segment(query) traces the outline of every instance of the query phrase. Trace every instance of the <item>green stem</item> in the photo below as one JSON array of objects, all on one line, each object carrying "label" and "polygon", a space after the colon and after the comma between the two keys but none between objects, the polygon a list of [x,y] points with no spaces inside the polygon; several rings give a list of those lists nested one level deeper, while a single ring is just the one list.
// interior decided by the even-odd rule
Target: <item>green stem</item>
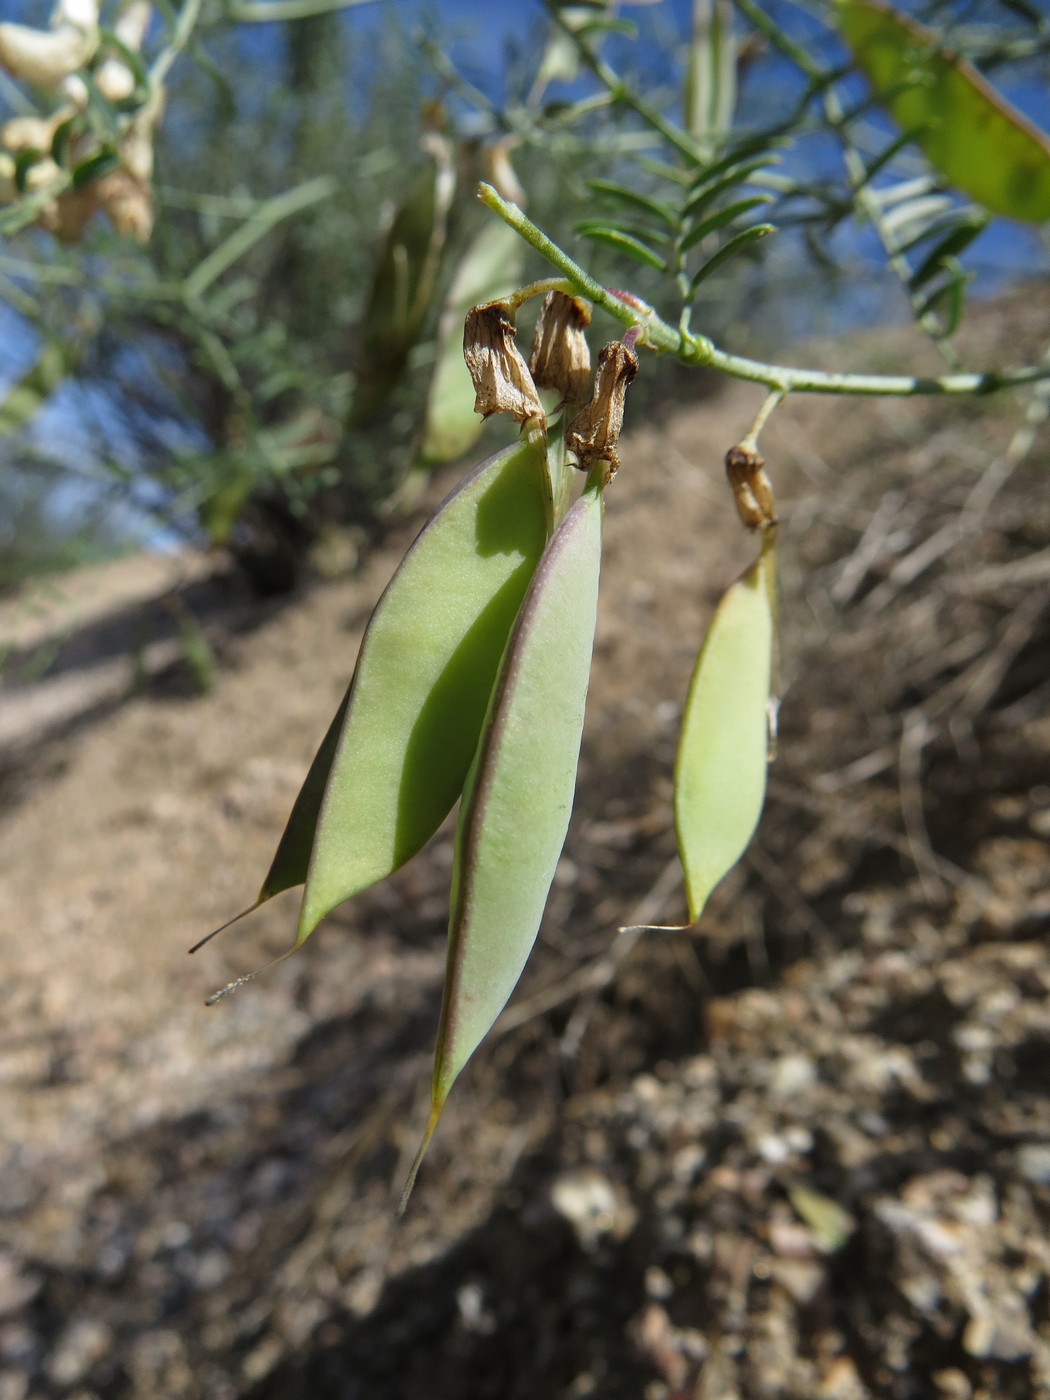
[{"label": "green stem", "polygon": [[515,312],[529,300],[537,296],[543,296],[552,291],[559,291],[571,296],[574,290],[571,284],[564,278],[549,278],[531,283],[519,289],[505,300],[507,305]]},{"label": "green stem", "polygon": [[[501,217],[572,283],[574,288],[627,327],[640,326],[646,330],[645,341],[656,349],[676,353],[682,349],[682,336],[653,314],[651,318],[616,296],[584,270],[527,217],[519,206],[503,199],[493,186],[483,182],[478,188],[478,198]],[[702,338],[690,337],[694,341]]]},{"label": "green stem", "polygon": [[816,62],[805,48],[798,44],[778,26],[755,0],[734,0],[736,6],[768,41],[793,63],[812,81],[819,84],[825,83],[830,75],[820,64]]},{"label": "green stem", "polygon": [[202,0],[185,0],[169,42],[156,58],[149,72],[150,86],[154,89],[161,86],[174,61],[189,43],[199,18],[202,6]]},{"label": "green stem", "polygon": [[355,7],[362,4],[373,3],[373,0],[262,0],[259,4],[246,0],[245,3],[235,4],[230,9],[229,18],[236,22],[253,23],[260,22],[291,21]]},{"label": "green stem", "polygon": [[783,390],[774,389],[766,396],[747,433],[737,447],[757,453],[758,439],[765,424],[772,413],[784,400],[786,396]]},{"label": "green stem", "polygon": [[188,301],[197,301],[212,283],[242,257],[279,222],[332,195],[338,187],[333,177],[319,176],[259,204],[248,219],[205,257],[184,282],[184,293]]},{"label": "green stem", "polygon": [[480,184],[477,197],[509,224],[580,292],[625,326],[642,329],[642,343],[658,351],[676,354],[683,363],[709,366],[731,376],[765,385],[775,391],[859,395],[977,395],[1050,378],[1050,366],[1044,365],[984,373],[957,373],[941,376],[879,375],[825,372],[766,363],[720,350],[707,338],[667,324],[651,309],[641,312],[597,282],[529,219],[517,205],[503,199],[491,185]]},{"label": "green stem", "polygon": [[846,115],[831,81],[832,74],[814,61],[808,52],[780,29],[754,0],[734,0],[738,8],[757,29],[808,77],[815,88],[823,92],[822,105],[826,119],[842,143],[844,161],[854,204],[869,220],[882,243],[891,267],[903,284],[921,328],[931,339],[950,367],[957,370],[961,360],[933,313],[919,313],[921,298],[910,289],[911,269],[892,232],[886,225],[880,204],[868,185],[864,163],[850,137]]},{"label": "green stem", "polygon": [[690,165],[703,165],[705,157],[703,149],[683,131],[665,118],[661,112],[634,93],[621,77],[583,41],[561,15],[557,7],[548,0],[547,8],[553,21],[572,39],[581,58],[608,90],[613,99],[631,108],[655,131],[684,156]]}]

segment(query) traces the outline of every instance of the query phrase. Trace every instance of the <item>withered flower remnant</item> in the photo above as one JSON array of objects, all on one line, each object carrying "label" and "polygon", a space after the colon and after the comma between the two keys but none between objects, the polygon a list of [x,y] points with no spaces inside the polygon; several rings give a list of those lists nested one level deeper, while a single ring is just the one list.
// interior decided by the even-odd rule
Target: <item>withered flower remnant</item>
[{"label": "withered flower remnant", "polygon": [[591,369],[590,354],[584,332],[591,319],[590,305],[581,298],[571,296],[554,289],[546,295],[536,324],[529,364],[537,388],[555,390],[566,404],[582,404],[587,398]]},{"label": "withered flower remnant", "polygon": [[475,411],[486,417],[498,412],[509,412],[519,423],[538,418],[545,428],[545,415],[531,374],[515,343],[515,328],[509,306],[503,302],[493,302],[474,307],[466,316],[464,331],[464,358],[471,376],[475,392]]},{"label": "withered flower remnant", "polygon": [[735,446],[727,452],[725,462],[727,475],[738,514],[745,527],[750,530],[768,529],[777,523],[776,507],[771,485],[765,472],[763,459],[756,450],[745,442]]},{"label": "withered flower remnant", "polygon": [[579,468],[587,471],[595,461],[604,460],[610,465],[606,480],[611,479],[620,466],[616,449],[622,426],[626,391],[638,371],[638,357],[632,349],[620,340],[605,345],[599,354],[591,402],[582,409],[569,426],[566,433],[566,445],[576,455]]}]

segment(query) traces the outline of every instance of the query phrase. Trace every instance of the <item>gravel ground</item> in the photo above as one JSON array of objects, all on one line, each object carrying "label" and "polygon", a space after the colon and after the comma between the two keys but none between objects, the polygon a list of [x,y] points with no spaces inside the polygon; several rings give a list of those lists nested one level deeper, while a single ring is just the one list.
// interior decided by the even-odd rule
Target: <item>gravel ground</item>
[{"label": "gravel ground", "polygon": [[[0,703],[0,921],[4,975],[0,987],[0,1400],[534,1400],[996,1400],[1050,1396],[1050,955],[1046,946],[1050,779],[1047,434],[1013,471],[1003,466],[1019,404],[790,402],[762,439],[781,507],[784,637],[781,737],[766,818],[748,859],[719,889],[698,931],[622,938],[620,924],[682,917],[669,802],[676,726],[692,659],[715,598],[750,556],[720,478],[720,458],[758,407],[755,390],[741,386],[633,430],[609,502],[602,609],[576,813],[535,958],[500,1027],[457,1085],[406,1218],[395,1228],[392,1208],[423,1121],[442,967],[451,831],[399,875],[335,914],[298,955],[213,1010],[201,1005],[208,991],[288,947],[295,902],[286,895],[190,960],[186,946],[252,896],[310,756],[345,685],[367,613],[419,522],[405,522],[354,572],[313,584],[285,606],[252,604],[212,560],[136,563],[66,581],[52,620],[26,595],[0,613],[12,650]],[[1046,322],[1036,296],[981,308],[968,332],[982,365],[1038,353]],[[174,638],[184,608],[198,618],[216,654],[215,687],[201,697]],[[895,335],[812,351],[829,362],[931,366]]]}]

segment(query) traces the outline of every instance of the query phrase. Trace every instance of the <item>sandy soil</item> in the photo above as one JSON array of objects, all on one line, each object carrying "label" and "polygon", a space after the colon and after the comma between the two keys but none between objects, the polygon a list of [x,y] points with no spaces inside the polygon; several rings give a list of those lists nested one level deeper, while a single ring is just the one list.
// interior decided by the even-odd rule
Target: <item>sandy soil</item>
[{"label": "sandy soil", "polygon": [[[609,500],[601,614],[576,813],[536,955],[501,1025],[458,1085],[405,1221],[395,1230],[391,1210],[423,1120],[442,967],[451,831],[396,877],[335,914],[298,955],[212,1010],[203,996],[289,946],[296,902],[285,895],[190,959],[187,946],[252,898],[310,758],[345,685],[370,608],[422,518],[400,523],[356,573],[312,584],[286,604],[254,604],[214,559],[132,560],[62,580],[57,597],[23,595],[0,614],[8,655],[0,704],[0,957],[0,1400],[279,1400],[574,1397],[721,1400],[957,1400],[1050,1395],[1050,1040],[1047,865],[1050,797],[1047,434],[1013,472],[1000,469],[1019,403],[791,401],[762,439],[781,505],[785,635],[781,745],[760,837],[694,932],[620,940],[619,925],[683,915],[669,811],[677,720],[695,651],[716,596],[751,556],[721,480],[721,454],[744,432],[761,394],[740,385],[633,429]],[[983,365],[1036,353],[1047,324],[1037,297],[1022,296],[976,315],[970,334]],[[829,363],[934,366],[901,334],[814,351]],[[202,696],[178,624],[189,612],[214,652],[214,687]]]}]

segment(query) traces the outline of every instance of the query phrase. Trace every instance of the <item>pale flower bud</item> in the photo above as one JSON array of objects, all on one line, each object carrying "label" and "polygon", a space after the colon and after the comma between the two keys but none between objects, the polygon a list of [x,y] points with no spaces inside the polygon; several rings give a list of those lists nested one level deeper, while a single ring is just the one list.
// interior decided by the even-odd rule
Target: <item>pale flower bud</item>
[{"label": "pale flower bud", "polygon": [[137,53],[141,50],[152,18],[152,5],[149,0],[124,0],[113,27],[116,35],[126,46]]},{"label": "pale flower bud", "polygon": [[553,290],[546,296],[536,325],[529,364],[537,388],[556,390],[564,403],[579,404],[587,399],[591,369],[590,354],[584,332],[592,317],[589,306],[584,300]]},{"label": "pale flower bud", "polygon": [[464,333],[464,357],[475,388],[475,411],[486,417],[494,413],[508,412],[519,422],[539,418],[545,427],[545,415],[529,370],[515,343],[515,328],[506,303],[493,302],[474,307],[466,316]]},{"label": "pale flower bud", "polygon": [[0,23],[0,64],[17,78],[50,90],[58,88],[66,75],[83,66],[90,58],[98,43],[98,0],[58,0],[47,31],[15,23]]},{"label": "pale flower bud", "polygon": [[56,126],[70,115],[68,109],[63,109],[57,115],[57,120],[32,116],[11,118],[0,129],[0,145],[7,151],[13,153],[34,149],[43,152],[50,151]]},{"label": "pale flower bud", "polygon": [[125,170],[121,169],[114,172],[97,182],[97,196],[99,204],[105,211],[116,233],[124,237],[130,237],[141,243],[148,242],[153,229],[153,210],[152,193],[149,184],[138,181]]},{"label": "pale flower bud", "polygon": [[[113,26],[116,37],[129,49],[136,53],[140,51],[151,19],[152,7],[148,0],[126,0]],[[135,89],[135,78],[131,69],[123,59],[110,54],[97,69],[94,76],[96,84],[105,97],[114,102],[130,97]]]},{"label": "pale flower bud", "polygon": [[57,0],[48,25],[54,30],[68,25],[89,32],[97,29],[99,20],[99,0]]},{"label": "pale flower bud", "polygon": [[566,433],[566,445],[576,456],[580,469],[588,470],[595,461],[604,460],[610,465],[605,480],[610,480],[620,466],[616,449],[622,426],[626,391],[638,371],[638,359],[633,350],[620,340],[605,345],[599,355],[591,403],[584,407],[569,426]]},{"label": "pale flower bud", "polygon": [[14,23],[1,23],[0,28],[0,65],[16,77],[42,88],[55,89],[66,75],[83,66],[96,47],[96,36],[69,25],[53,31],[45,31]]}]

